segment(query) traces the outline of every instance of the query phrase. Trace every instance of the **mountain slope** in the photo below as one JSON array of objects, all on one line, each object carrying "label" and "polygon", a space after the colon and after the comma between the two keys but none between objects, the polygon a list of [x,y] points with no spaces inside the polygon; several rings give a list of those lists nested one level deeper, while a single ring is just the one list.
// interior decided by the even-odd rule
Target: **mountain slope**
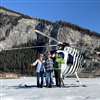
[{"label": "mountain slope", "polygon": [[[14,47],[18,47],[38,45],[47,45],[49,41],[48,38],[45,37],[34,32],[34,31],[32,30],[37,29],[50,36],[53,37],[62,42],[66,42],[73,46],[79,47],[79,48],[87,50],[87,53],[85,53],[87,60],[87,64],[88,66],[92,66],[91,69],[94,68],[95,63],[92,62],[93,59],[96,59],[98,63],[99,56],[94,53],[100,52],[100,34],[95,32],[91,32],[90,30],[82,28],[76,25],[66,22],[61,21],[53,22],[52,22],[45,20],[34,18],[32,18],[28,16],[2,7],[0,7],[0,52],[0,63],[1,61],[0,65],[1,69],[5,71],[6,69],[6,71],[10,68],[12,67],[12,71],[13,71],[22,67],[22,72],[25,66],[26,72],[27,70],[26,66],[34,60],[31,59],[36,59],[32,57],[34,53],[34,57],[36,57],[37,53],[39,52],[43,52],[47,49],[46,48],[30,49],[19,50],[5,51],[4,50],[10,49]],[[53,41],[51,41],[51,44],[57,44]],[[97,64],[96,67],[99,66],[100,68],[100,64]],[[1,66],[4,66],[3,69]],[[8,63],[11,62],[11,64]],[[15,65],[16,67],[16,68],[14,67]],[[90,67],[89,68],[90,70]]]}]

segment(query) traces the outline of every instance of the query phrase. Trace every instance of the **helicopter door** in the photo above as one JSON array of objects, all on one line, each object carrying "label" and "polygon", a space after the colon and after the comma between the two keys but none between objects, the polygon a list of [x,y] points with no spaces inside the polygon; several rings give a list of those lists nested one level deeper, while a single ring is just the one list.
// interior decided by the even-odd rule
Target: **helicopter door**
[{"label": "helicopter door", "polygon": [[68,54],[67,62],[68,66],[69,64],[72,65],[73,65],[73,59],[74,59],[72,55],[70,54]]}]

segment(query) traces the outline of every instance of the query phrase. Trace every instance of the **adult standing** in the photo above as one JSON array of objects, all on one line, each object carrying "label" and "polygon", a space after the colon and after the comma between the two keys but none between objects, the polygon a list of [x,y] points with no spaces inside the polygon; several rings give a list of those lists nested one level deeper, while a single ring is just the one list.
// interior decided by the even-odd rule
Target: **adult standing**
[{"label": "adult standing", "polygon": [[52,87],[52,82],[53,82],[52,78],[53,70],[53,60],[51,59],[51,55],[52,54],[48,53],[48,57],[46,61],[46,67],[45,65],[46,73],[46,86],[48,87]]},{"label": "adult standing", "polygon": [[37,60],[32,64],[30,65],[35,66],[36,66],[36,70],[37,82],[37,87],[41,87],[42,88],[43,87],[44,79],[44,74],[45,70],[43,58],[44,57],[43,54],[40,54]]},{"label": "adult standing", "polygon": [[54,63],[54,71],[56,84],[57,87],[61,87],[61,81],[62,83],[61,76],[61,66],[64,62],[64,59],[62,58],[60,53],[56,53]]}]

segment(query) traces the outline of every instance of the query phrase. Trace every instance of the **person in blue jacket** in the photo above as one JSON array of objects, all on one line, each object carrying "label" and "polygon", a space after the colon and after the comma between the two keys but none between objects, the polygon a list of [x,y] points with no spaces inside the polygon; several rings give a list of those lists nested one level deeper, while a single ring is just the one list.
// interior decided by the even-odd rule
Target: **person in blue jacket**
[{"label": "person in blue jacket", "polygon": [[40,54],[39,58],[32,64],[30,65],[35,66],[36,66],[36,70],[37,82],[37,87],[41,87],[42,89],[44,81],[44,76],[45,70],[43,57],[45,56],[42,54]]}]

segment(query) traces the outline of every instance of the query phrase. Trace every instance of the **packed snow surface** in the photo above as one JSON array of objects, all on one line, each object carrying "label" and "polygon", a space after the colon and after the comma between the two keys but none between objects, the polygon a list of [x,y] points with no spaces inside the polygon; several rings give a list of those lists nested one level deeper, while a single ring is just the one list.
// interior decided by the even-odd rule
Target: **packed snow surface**
[{"label": "packed snow surface", "polygon": [[[37,88],[36,85],[36,78],[34,77],[22,77],[19,79],[0,79],[0,100],[100,100],[100,78],[82,78],[80,79],[82,83],[84,86],[78,84],[80,83],[77,83],[75,78],[67,78],[64,80],[65,86],[60,88],[55,86],[55,85],[51,88],[47,88],[45,87],[41,88]],[[28,87],[26,86],[27,87],[24,86],[25,84],[29,86]]]}]

